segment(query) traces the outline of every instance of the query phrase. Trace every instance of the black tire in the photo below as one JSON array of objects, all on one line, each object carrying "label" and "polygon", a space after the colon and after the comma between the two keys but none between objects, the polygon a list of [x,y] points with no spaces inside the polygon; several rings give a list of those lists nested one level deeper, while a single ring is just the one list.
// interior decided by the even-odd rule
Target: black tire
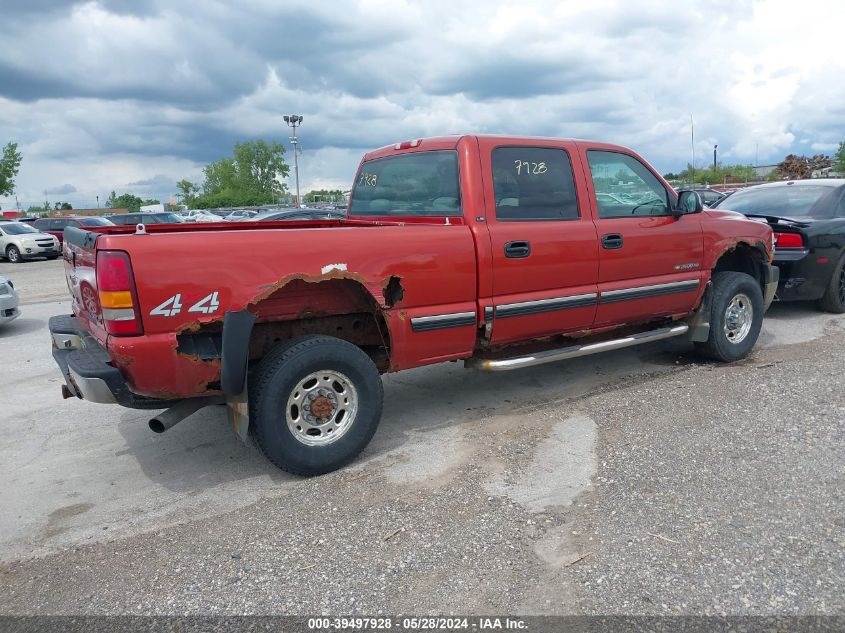
[{"label": "black tire", "polygon": [[48,256],[47,259],[51,261],[58,259],[59,256],[57,255],[55,256]]},{"label": "black tire", "polygon": [[22,262],[22,260],[19,249],[13,245],[9,245],[6,250],[6,257],[9,262],[17,264]]},{"label": "black tire", "polygon": [[[315,335],[297,338],[275,347],[259,364],[250,379],[250,426],[258,445],[267,458],[279,468],[296,475],[319,475],[338,469],[351,461],[366,447],[377,429],[382,413],[383,389],[379,373],[373,362],[361,349],[346,341],[332,337]],[[290,399],[302,391],[320,399],[320,395],[303,381],[311,375],[327,372],[348,380],[353,390],[337,391],[334,386],[329,387],[330,397],[343,398],[346,393],[355,403],[356,411],[344,420],[334,417],[339,409],[333,408],[324,422],[330,425],[337,421],[339,436],[331,437],[331,431],[314,428],[305,416],[312,412],[289,406]],[[306,428],[297,433],[297,419],[301,420]],[[318,445],[307,445],[308,441],[324,442]],[[349,426],[343,428],[342,423],[350,420]],[[337,382],[325,384],[345,386]],[[320,433],[316,437],[311,432]]]},{"label": "black tire", "polygon": [[845,312],[845,254],[839,260],[834,270],[823,297],[817,303],[818,308],[824,311],[840,314]]},{"label": "black tire", "polygon": [[[746,357],[752,350],[758,338],[762,325],[764,310],[764,302],[760,285],[754,278],[744,273],[728,271],[716,273],[712,278],[713,286],[712,308],[710,318],[710,331],[708,341],[696,343],[697,350],[706,357],[723,362],[732,362]],[[728,309],[735,297],[743,310],[751,309],[750,327],[741,339],[734,341],[725,329]],[[731,327],[735,337],[736,331]]]}]

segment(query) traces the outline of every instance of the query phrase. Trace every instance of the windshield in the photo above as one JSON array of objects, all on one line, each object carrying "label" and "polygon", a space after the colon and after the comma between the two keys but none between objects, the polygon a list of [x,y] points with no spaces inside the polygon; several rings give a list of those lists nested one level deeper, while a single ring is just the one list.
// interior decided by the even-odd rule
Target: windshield
[{"label": "windshield", "polygon": [[783,217],[832,217],[834,204],[824,204],[824,199],[837,189],[824,186],[783,185],[785,186],[752,188],[738,191],[716,204],[714,208],[728,209],[748,215],[763,215]]},{"label": "windshield", "polygon": [[368,161],[362,165],[352,193],[349,214],[354,215],[368,215],[429,216],[440,217],[461,215],[457,152],[449,150],[414,153]]},{"label": "windshield", "polygon": [[105,218],[95,217],[88,217],[86,218],[81,218],[78,220],[81,225],[86,226],[111,226],[115,224],[109,220]]},{"label": "windshield", "polygon": [[0,229],[7,235],[20,235],[34,233],[38,233],[39,231],[32,227],[26,224],[16,223],[9,223],[7,224],[0,225]]}]

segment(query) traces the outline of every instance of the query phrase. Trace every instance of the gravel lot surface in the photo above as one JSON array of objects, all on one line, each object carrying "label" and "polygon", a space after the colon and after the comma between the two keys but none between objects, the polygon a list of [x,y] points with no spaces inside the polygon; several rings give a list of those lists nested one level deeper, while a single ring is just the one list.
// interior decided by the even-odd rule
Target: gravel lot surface
[{"label": "gravel lot surface", "polygon": [[[845,577],[845,392],[845,320],[801,306],[774,306],[752,358],[727,366],[700,362],[685,343],[656,345],[507,374],[486,375],[449,364],[386,377],[386,416],[371,446],[350,468],[318,478],[298,479],[275,470],[254,450],[235,441],[219,408],[205,409],[160,437],[148,432],[145,413],[61,399],[45,327],[48,316],[68,311],[68,303],[52,302],[28,306],[21,318],[0,332],[0,349],[16,363],[0,384],[0,477],[6,484],[0,491],[0,613],[283,614],[519,613],[529,614],[843,614]],[[5,270],[28,298],[22,271],[38,266],[31,287],[46,289],[62,271],[51,262],[36,262]]]},{"label": "gravel lot surface", "polygon": [[0,261],[0,275],[12,279],[19,292],[21,305],[31,304],[48,301],[64,300],[68,298],[68,289],[64,275],[64,265],[63,258],[51,261],[47,260],[31,260],[22,262],[18,264],[11,264],[4,260]]}]

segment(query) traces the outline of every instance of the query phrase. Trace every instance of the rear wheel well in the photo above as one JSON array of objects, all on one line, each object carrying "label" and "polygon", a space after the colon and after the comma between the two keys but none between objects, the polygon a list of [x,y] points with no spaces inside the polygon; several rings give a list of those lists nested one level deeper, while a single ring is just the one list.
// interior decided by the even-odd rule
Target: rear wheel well
[{"label": "rear wheel well", "polygon": [[763,290],[765,290],[766,279],[765,272],[765,265],[768,261],[766,256],[760,249],[741,243],[731,250],[724,253],[717,261],[712,271],[712,275],[726,271],[741,272],[749,275],[756,280]]},{"label": "rear wheel well", "polygon": [[258,321],[253,327],[250,343],[250,360],[254,361],[263,358],[277,345],[294,338],[311,335],[323,335],[338,338],[352,343],[368,354],[380,371],[386,371],[390,363],[390,340],[388,327],[381,308],[366,288],[356,281],[347,279],[332,279],[310,284],[302,280],[294,280],[255,305]]}]

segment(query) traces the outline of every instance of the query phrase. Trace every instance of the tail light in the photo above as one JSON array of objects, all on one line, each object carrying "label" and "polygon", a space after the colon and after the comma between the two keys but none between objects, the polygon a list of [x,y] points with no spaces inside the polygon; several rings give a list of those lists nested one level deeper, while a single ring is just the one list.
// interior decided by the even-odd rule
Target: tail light
[{"label": "tail light", "polygon": [[97,255],[96,272],[99,300],[106,331],[114,336],[131,336],[143,334],[143,329],[133,272],[128,254],[122,251],[99,251]]},{"label": "tail light", "polygon": [[803,248],[804,244],[803,235],[796,233],[780,233],[774,232],[775,246],[778,248]]}]

